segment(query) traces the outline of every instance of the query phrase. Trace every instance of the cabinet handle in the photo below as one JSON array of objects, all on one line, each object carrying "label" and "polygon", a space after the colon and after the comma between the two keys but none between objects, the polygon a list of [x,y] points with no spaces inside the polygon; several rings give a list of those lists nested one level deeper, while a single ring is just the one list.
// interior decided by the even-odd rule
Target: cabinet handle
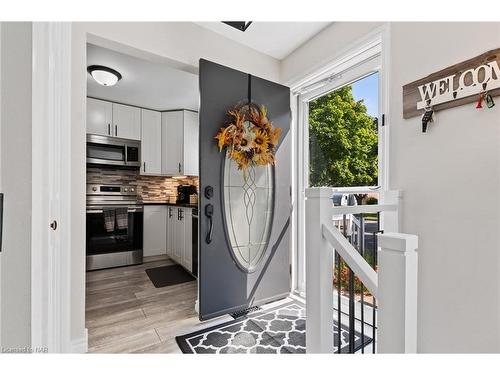
[{"label": "cabinet handle", "polygon": [[111,128],[109,122],[108,125],[108,135],[111,135]]},{"label": "cabinet handle", "polygon": [[115,125],[115,136],[118,136],[117,131],[117,125]]},{"label": "cabinet handle", "polygon": [[146,173],[146,162],[143,162],[144,173],[145,171]]},{"label": "cabinet handle", "polygon": [[178,163],[178,172],[181,173],[181,163]]},{"label": "cabinet handle", "polygon": [[170,206],[169,208],[169,218],[173,217],[172,216],[172,210]]}]

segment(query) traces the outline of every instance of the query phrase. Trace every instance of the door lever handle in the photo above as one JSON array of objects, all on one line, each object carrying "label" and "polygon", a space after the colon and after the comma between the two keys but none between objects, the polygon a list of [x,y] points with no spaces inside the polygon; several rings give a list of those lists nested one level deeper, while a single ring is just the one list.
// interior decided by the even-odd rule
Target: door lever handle
[{"label": "door lever handle", "polygon": [[205,207],[205,215],[209,220],[209,227],[205,240],[207,244],[210,244],[212,242],[213,228],[213,205],[211,204],[207,204]]}]

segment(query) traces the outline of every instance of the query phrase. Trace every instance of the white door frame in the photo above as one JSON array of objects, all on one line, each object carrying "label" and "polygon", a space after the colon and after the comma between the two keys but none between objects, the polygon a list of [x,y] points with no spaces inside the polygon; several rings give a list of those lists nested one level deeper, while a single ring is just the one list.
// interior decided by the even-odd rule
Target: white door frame
[{"label": "white door frame", "polygon": [[[71,236],[70,232],[71,216],[70,166],[71,156],[71,29],[71,23],[55,22],[33,22],[32,55],[33,62],[32,79],[32,222],[32,244],[31,317],[32,347],[47,348],[49,352],[71,352],[71,308],[70,303],[71,277]],[[57,228],[51,229],[50,224],[57,221]]]},{"label": "white door frame", "polygon": [[[1,105],[2,91],[1,68],[2,63],[1,65],[2,37],[1,39],[2,26],[0,22],[0,159],[1,157],[1,138],[2,130],[1,132],[2,127],[1,120],[1,110],[2,112]],[[2,280],[1,274],[2,264],[2,250],[0,247],[0,349],[2,346],[2,320],[1,315],[2,307],[1,309],[2,303],[1,299],[2,289],[2,284],[1,280]],[[3,190],[2,179],[1,169],[0,171],[0,192],[4,191]],[[1,159],[0,161],[0,169],[1,167]],[[1,235],[3,235],[3,233],[0,234]]]},{"label": "white door frame", "polygon": [[[379,73],[379,113],[385,115],[385,126],[379,129],[379,186],[377,190],[381,195],[380,199],[384,200],[383,191],[389,189],[389,132],[388,119],[389,107],[388,103],[389,81],[388,77],[390,52],[389,47],[390,28],[387,24],[347,47],[339,57],[319,68],[317,72],[301,79],[290,85],[292,90],[292,101],[294,105],[294,127],[295,131],[293,156],[294,168],[293,185],[295,189],[294,194],[294,214],[293,265],[294,274],[292,291],[305,298],[305,225],[305,199],[304,192],[307,185],[309,149],[306,145],[308,141],[308,113],[309,101],[337,88],[344,86],[362,78],[376,71]],[[348,190],[358,190],[362,192],[369,187],[360,187]]]}]

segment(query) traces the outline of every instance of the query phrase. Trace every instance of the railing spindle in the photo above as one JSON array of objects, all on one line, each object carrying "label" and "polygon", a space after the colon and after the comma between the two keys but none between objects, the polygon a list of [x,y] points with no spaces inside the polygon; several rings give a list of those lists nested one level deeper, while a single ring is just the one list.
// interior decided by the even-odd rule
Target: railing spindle
[{"label": "railing spindle", "polygon": [[[378,259],[377,248],[378,250],[377,241],[377,233],[381,233],[380,222],[380,212],[377,212],[377,232],[373,232],[374,238],[374,244],[372,250],[373,259],[373,263],[372,267],[377,270]],[[376,300],[373,296],[372,309],[372,335],[373,339],[372,348],[372,353],[375,354],[376,352],[376,347],[377,343],[376,336]]]},{"label": "railing spindle", "polygon": [[[361,302],[361,313],[360,311],[361,319],[361,352],[364,353],[365,340],[364,329],[365,324],[364,315],[364,287],[363,283],[360,282]],[[364,248],[365,244],[364,237],[364,218],[363,214],[361,214],[360,223],[361,230],[360,253],[363,258],[364,258]]]},{"label": "railing spindle", "polygon": [[341,258],[338,253],[336,253],[337,269],[337,301],[338,305],[337,314],[338,325],[337,323],[338,341],[338,350],[337,354],[341,354],[342,343],[341,336],[341,313],[342,315],[341,306],[341,296],[342,280],[341,271],[342,263]]}]

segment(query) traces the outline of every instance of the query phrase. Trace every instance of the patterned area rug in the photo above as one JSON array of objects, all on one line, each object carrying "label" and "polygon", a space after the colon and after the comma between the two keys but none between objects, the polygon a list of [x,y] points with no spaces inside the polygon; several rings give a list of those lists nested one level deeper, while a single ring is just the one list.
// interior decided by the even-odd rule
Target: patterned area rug
[{"label": "patterned area rug", "polygon": [[[302,303],[294,301],[272,309],[260,311],[239,319],[185,335],[176,337],[176,341],[183,353],[301,353],[305,353],[305,307]],[[341,324],[341,352],[348,352],[349,341],[348,327]],[[338,352],[338,323],[334,321],[334,340],[332,347],[333,352]],[[355,332],[355,351],[361,349],[362,343],[360,332]],[[364,340],[364,346],[368,345],[372,340],[365,335]]]}]

